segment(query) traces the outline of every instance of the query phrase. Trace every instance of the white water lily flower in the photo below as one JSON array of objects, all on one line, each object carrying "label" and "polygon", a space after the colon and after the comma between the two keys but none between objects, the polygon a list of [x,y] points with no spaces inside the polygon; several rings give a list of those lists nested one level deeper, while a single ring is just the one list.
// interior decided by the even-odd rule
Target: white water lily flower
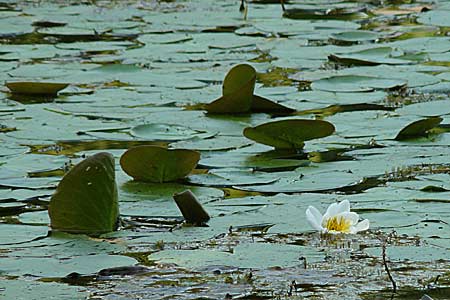
[{"label": "white water lily flower", "polygon": [[339,203],[334,203],[329,206],[324,216],[314,207],[310,205],[306,211],[306,218],[310,225],[315,229],[325,233],[348,233],[352,234],[369,229],[369,220],[365,219],[359,223],[359,215],[354,212],[350,212],[350,203],[348,200],[344,200]]}]

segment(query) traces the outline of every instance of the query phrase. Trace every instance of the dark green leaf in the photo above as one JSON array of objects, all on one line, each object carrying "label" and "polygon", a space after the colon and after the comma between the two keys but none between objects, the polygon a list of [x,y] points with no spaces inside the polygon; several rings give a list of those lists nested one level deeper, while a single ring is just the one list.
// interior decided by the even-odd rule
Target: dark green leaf
[{"label": "dark green leaf", "polygon": [[50,201],[49,212],[51,222],[51,226],[54,230],[74,233],[97,234],[113,231],[116,227],[119,213],[117,188],[115,178],[114,158],[110,153],[102,152],[89,157],[78,164],[74,167],[63,177]]},{"label": "dark green leaf", "polygon": [[10,89],[12,93],[18,94],[35,95],[55,95],[61,90],[67,87],[69,85],[66,83],[61,83],[39,82],[7,82],[5,85]]},{"label": "dark green leaf", "polygon": [[405,127],[399,132],[395,138],[395,140],[405,140],[414,138],[426,135],[427,132],[431,129],[437,126],[441,123],[443,119],[440,117],[430,117],[432,118],[422,119],[411,123]]},{"label": "dark green leaf", "polygon": [[184,177],[190,173],[196,166],[200,158],[200,153],[196,151],[184,149],[168,149],[156,146],[140,146],[129,149],[125,152],[120,159],[120,163],[123,170],[137,181],[154,182],[167,182],[176,180]]},{"label": "dark green leaf", "polygon": [[324,137],[332,134],[335,130],[334,125],[326,121],[318,120],[312,120],[293,119],[289,120],[284,120],[266,123],[255,127],[249,127],[245,128],[243,134],[248,138],[260,143],[280,149],[285,149],[290,148],[301,149],[304,145],[304,141]]},{"label": "dark green leaf", "polygon": [[245,64],[241,64],[232,68],[225,77],[223,85],[223,96],[209,104],[206,105],[206,110],[210,113],[236,113],[249,112],[251,107],[256,78],[256,71],[252,66]]}]

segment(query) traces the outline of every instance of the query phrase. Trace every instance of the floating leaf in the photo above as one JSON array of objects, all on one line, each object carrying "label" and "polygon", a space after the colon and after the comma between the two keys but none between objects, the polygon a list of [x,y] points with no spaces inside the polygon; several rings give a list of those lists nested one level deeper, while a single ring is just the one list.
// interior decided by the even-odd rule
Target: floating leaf
[{"label": "floating leaf", "polygon": [[74,167],[63,177],[50,201],[49,212],[52,229],[62,231],[74,233],[97,234],[109,232],[115,230],[119,214],[117,189],[115,178],[114,158],[110,153],[102,152],[89,157],[78,164]]},{"label": "floating leaf", "polygon": [[420,16],[417,21],[420,23],[428,25],[433,25],[443,27],[450,27],[450,21],[448,17],[449,11],[447,10],[440,10],[436,9],[438,10],[434,10],[426,12],[420,15]]},{"label": "floating leaf", "polygon": [[328,91],[335,92],[369,92],[380,89],[387,90],[394,89],[398,89],[406,86],[406,81],[399,79],[391,79],[367,76],[353,75],[344,75],[342,76],[335,76],[318,80],[312,83],[312,88],[316,90]]},{"label": "floating leaf", "polygon": [[337,33],[331,35],[331,38],[338,41],[347,42],[362,42],[373,41],[379,38],[379,34],[376,33],[371,31],[358,30],[356,31],[352,31]]},{"label": "floating leaf", "polygon": [[439,193],[444,192],[448,192],[449,190],[445,188],[440,186],[429,185],[420,189],[421,191],[426,192]]},{"label": "floating leaf", "polygon": [[42,95],[55,96],[61,90],[67,87],[69,85],[66,83],[61,83],[39,82],[7,82],[5,85],[10,89],[12,93],[16,94],[37,95]]},{"label": "floating leaf", "polygon": [[134,136],[150,140],[169,141],[176,141],[185,140],[197,137],[202,138],[207,137],[212,135],[203,131],[195,130],[185,126],[173,124],[144,124],[142,125],[138,125],[131,129],[131,134]]},{"label": "floating leaf", "polygon": [[304,145],[304,141],[329,136],[335,131],[335,127],[330,122],[319,120],[310,120],[292,119],[290,120],[284,120],[266,123],[255,127],[249,127],[245,128],[243,134],[248,138],[260,143],[280,149],[301,149]]},{"label": "floating leaf", "polygon": [[394,49],[390,47],[375,47],[377,48],[372,48],[350,53],[336,54],[330,54],[328,57],[329,60],[345,65],[368,66],[372,66],[382,64],[388,64],[393,65],[406,64],[411,63],[410,61],[393,58],[391,56],[394,51]]},{"label": "floating leaf", "polygon": [[338,7],[330,8],[329,6],[323,7],[325,6],[319,7],[316,5],[313,7],[305,5],[302,7],[288,8],[287,10],[282,4],[283,12],[283,17],[291,19],[324,19],[347,20],[358,19],[368,17],[360,8],[346,7]]},{"label": "floating leaf", "polygon": [[225,77],[223,85],[223,95],[218,99],[204,106],[208,113],[214,113],[218,114],[227,113],[266,112],[290,113],[294,111],[294,110],[260,96],[254,95],[254,91],[256,79],[256,71],[252,66],[245,64],[241,64],[232,68]]},{"label": "floating leaf", "polygon": [[426,135],[427,132],[441,123],[443,119],[440,117],[430,117],[432,118],[422,119],[409,124],[400,131],[394,139],[399,141],[402,140],[410,139]]},{"label": "floating leaf", "polygon": [[137,181],[154,182],[160,182],[158,183],[173,181],[184,177],[190,173],[195,167],[200,158],[200,153],[196,151],[184,149],[168,149],[156,146],[138,146],[128,150],[120,157],[120,163],[123,170]]}]

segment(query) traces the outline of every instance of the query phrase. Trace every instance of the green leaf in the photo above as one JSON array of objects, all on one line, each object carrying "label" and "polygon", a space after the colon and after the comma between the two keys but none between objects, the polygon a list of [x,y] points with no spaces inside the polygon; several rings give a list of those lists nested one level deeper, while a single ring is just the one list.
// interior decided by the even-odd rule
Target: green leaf
[{"label": "green leaf", "polygon": [[196,166],[200,158],[200,153],[196,151],[184,149],[168,149],[156,146],[138,146],[128,150],[120,157],[120,163],[123,170],[137,181],[154,182],[160,182],[158,183],[173,181],[184,177],[190,173]]},{"label": "green leaf", "polygon": [[69,85],[66,83],[61,83],[39,82],[7,82],[5,85],[10,89],[12,93],[16,94],[37,95],[50,95],[54,96],[61,90],[67,87]]},{"label": "green leaf", "polygon": [[223,87],[223,96],[209,104],[206,105],[206,110],[210,113],[236,113],[249,112],[252,104],[254,88],[255,88],[256,72],[254,68],[247,64],[240,64],[235,66],[229,71],[224,80]]},{"label": "green leaf", "polygon": [[335,92],[370,92],[376,90],[385,90],[398,89],[406,86],[406,80],[397,79],[383,78],[367,76],[355,75],[343,75],[341,76],[334,76],[318,80],[312,83],[312,89],[317,90]]},{"label": "green leaf", "polygon": [[395,138],[396,141],[405,140],[423,136],[431,129],[435,127],[441,123],[443,119],[440,117],[433,117],[429,118],[423,119],[410,123],[400,131]]},{"label": "green leaf", "polygon": [[102,152],[89,157],[78,164],[74,167],[63,177],[50,201],[49,214],[51,221],[51,226],[53,230],[75,233],[98,234],[109,232],[115,230],[119,214],[117,189],[115,178],[114,158],[110,153]]},{"label": "green leaf", "polygon": [[289,114],[295,112],[295,110],[284,106],[278,103],[272,101],[263,97],[256,95],[254,95],[251,107],[251,111],[257,113],[259,112],[264,113],[272,113]]},{"label": "green leaf", "polygon": [[381,36],[377,33],[372,31],[356,30],[357,31],[352,31],[336,33],[331,34],[331,38],[338,41],[349,42],[360,42],[373,41],[380,37]]},{"label": "green leaf", "polygon": [[348,53],[342,53],[330,54],[327,58],[331,61],[346,65],[367,66],[372,66],[382,64],[388,64],[393,65],[406,64],[411,63],[410,61],[393,58],[391,56],[394,51],[394,49],[390,47],[378,47],[374,48],[365,49],[360,51]]},{"label": "green leaf", "polygon": [[209,104],[199,106],[205,109],[210,113],[216,114],[237,113],[259,112],[268,113],[292,113],[294,110],[260,96],[254,95],[254,91],[256,79],[256,71],[252,66],[245,64],[241,64],[235,66],[229,71],[224,80],[223,87],[223,96]]},{"label": "green leaf", "polygon": [[131,129],[131,134],[137,137],[155,141],[176,141],[185,140],[197,137],[200,138],[208,137],[214,134],[203,131],[195,130],[185,126],[174,124],[166,124],[161,123],[157,124],[144,124],[136,126]]},{"label": "green leaf", "polygon": [[319,120],[310,120],[292,119],[290,120],[284,120],[266,123],[255,127],[249,127],[245,128],[243,134],[248,138],[257,142],[274,147],[278,149],[301,149],[304,145],[304,141],[324,137],[330,135],[335,131],[335,127],[330,122]]}]

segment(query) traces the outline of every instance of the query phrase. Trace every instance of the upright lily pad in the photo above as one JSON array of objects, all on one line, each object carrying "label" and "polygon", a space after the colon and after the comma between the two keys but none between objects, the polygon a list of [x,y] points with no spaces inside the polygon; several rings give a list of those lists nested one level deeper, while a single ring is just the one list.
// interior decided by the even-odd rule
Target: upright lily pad
[{"label": "upright lily pad", "polygon": [[163,147],[155,146],[138,146],[128,150],[120,157],[120,163],[123,170],[137,181],[152,182],[160,183],[174,181],[184,177],[190,173],[196,166],[200,158],[200,153],[196,151],[184,149],[167,149]]},{"label": "upright lily pad", "polygon": [[441,123],[443,119],[440,117],[433,117],[429,118],[423,119],[410,123],[400,131],[395,138],[395,140],[405,140],[415,138],[426,135],[427,132]]},{"label": "upright lily pad", "polygon": [[328,136],[332,134],[335,130],[334,125],[326,121],[320,120],[312,120],[292,119],[290,120],[284,120],[271,122],[259,125],[255,127],[248,127],[244,129],[243,134],[248,138],[257,142],[274,147],[278,149],[302,149],[305,141]]},{"label": "upright lily pad", "polygon": [[40,82],[7,82],[5,85],[10,89],[12,93],[16,94],[33,95],[40,95],[55,96],[61,90],[67,87],[69,83],[62,83]]},{"label": "upright lily pad", "polygon": [[51,226],[54,230],[74,233],[97,234],[105,233],[115,230],[119,214],[117,186],[115,180],[114,158],[110,153],[102,152],[89,157],[78,164],[74,167],[63,177],[50,201],[49,214],[51,221]]},{"label": "upright lily pad", "polygon": [[223,87],[223,96],[209,104],[205,105],[205,109],[210,113],[220,114],[229,113],[265,112],[292,113],[294,110],[260,96],[254,95],[255,84],[256,80],[256,71],[252,66],[245,64],[240,64],[233,67],[227,74],[224,80]]},{"label": "upright lily pad", "polygon": [[245,64],[242,64],[235,66],[229,71],[224,80],[223,87],[223,96],[220,98],[207,105],[206,108],[209,113],[238,113],[250,111],[256,79],[256,71],[252,66]]}]

